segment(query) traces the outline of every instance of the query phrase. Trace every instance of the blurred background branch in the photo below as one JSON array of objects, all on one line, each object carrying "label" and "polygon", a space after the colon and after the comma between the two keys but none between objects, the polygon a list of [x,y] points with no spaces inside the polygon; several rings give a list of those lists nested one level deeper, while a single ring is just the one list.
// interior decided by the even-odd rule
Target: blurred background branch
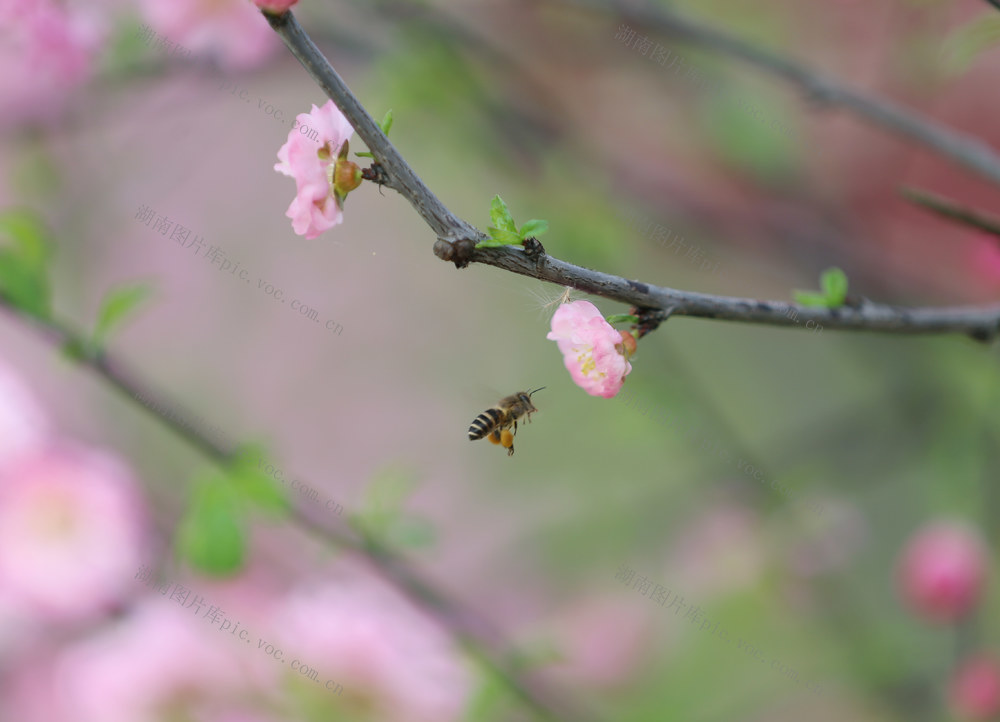
[{"label": "blurred background branch", "polygon": [[682,14],[644,3],[640,7],[617,0],[611,4],[597,0],[552,0],[557,3],[587,11],[613,14],[621,20],[633,23],[652,33],[661,33],[682,42],[692,43],[712,51],[738,59],[798,86],[808,100],[820,106],[841,107],[895,134],[904,136],[950,159],[1000,185],[1000,157],[987,145],[977,138],[963,134],[934,122],[909,109],[882,98],[857,91],[800,64],[709,26],[686,18]]},{"label": "blurred background branch", "polygon": [[961,205],[944,197],[914,188],[903,187],[900,192],[904,197],[918,205],[931,211],[940,216],[973,228],[984,231],[994,236],[1000,237],[1000,219]]},{"label": "blurred background branch", "polygon": [[[504,641],[496,628],[479,614],[457,602],[419,573],[398,553],[386,546],[376,535],[348,521],[348,529],[337,529],[315,512],[307,502],[294,499],[288,502],[290,519],[303,529],[328,542],[358,554],[380,575],[394,585],[468,651],[490,669],[531,709],[542,719],[587,721],[594,718],[517,668],[514,655],[503,653]],[[238,450],[225,448],[183,414],[175,414],[177,406],[152,390],[147,382],[103,350],[88,350],[88,338],[53,319],[43,319],[26,312],[0,292],[0,306],[12,317],[34,329],[56,350],[66,354],[97,375],[130,402],[142,408],[218,467],[223,468],[240,463],[241,455]]]}]

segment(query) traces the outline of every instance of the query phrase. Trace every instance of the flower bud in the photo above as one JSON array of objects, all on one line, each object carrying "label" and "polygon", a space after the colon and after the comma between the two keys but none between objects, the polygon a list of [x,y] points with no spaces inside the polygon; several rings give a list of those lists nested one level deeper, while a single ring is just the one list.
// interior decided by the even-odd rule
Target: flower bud
[{"label": "flower bud", "polygon": [[631,358],[637,350],[637,342],[635,336],[629,331],[621,330],[620,332],[622,339],[622,344],[624,351],[623,355],[627,359]]},{"label": "flower bud", "polygon": [[898,581],[900,593],[904,601],[916,615],[930,622],[953,622],[968,613],[978,602],[984,585],[987,565],[985,546],[978,533],[965,523],[948,521],[928,525],[909,541],[903,553],[898,569]]},{"label": "flower bud", "polygon": [[343,202],[349,192],[354,190],[360,186],[363,180],[361,168],[352,161],[348,160],[348,144],[346,140],[341,148],[335,164],[330,171],[329,178],[338,206],[343,208]]}]

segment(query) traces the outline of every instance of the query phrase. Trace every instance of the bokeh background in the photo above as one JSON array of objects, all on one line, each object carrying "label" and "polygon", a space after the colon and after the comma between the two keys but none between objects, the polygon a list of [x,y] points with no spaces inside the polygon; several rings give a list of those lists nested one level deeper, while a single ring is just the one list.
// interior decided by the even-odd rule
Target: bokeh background
[{"label": "bokeh background", "polygon": [[[141,282],[151,294],[107,341],[106,350],[180,419],[226,444],[259,443],[272,484],[334,524],[366,524],[444,591],[495,622],[527,673],[607,720],[989,719],[1000,707],[996,565],[1000,393],[996,349],[960,337],[912,338],[674,319],[641,341],[623,392],[613,400],[590,397],[572,383],[547,332],[562,289],[482,266],[458,270],[432,255],[433,235],[401,196],[366,183],[348,198],[344,223],[309,242],[294,234],[284,214],[295,187],[272,169],[293,117],[326,100],[247,0],[145,0],[138,2],[8,2],[0,35],[0,206],[38,217],[51,240],[52,313],[62,323],[89,333],[108,289]],[[649,36],[700,73],[698,83],[624,42],[615,3],[304,0],[295,10],[302,24],[376,119],[393,109],[392,141],[455,214],[485,229],[492,195],[501,194],[517,219],[546,218],[545,250],[559,258],[629,278],[694,291],[786,300],[837,265],[860,297],[902,305],[987,303],[1000,293],[998,239],[934,218],[899,197],[900,186],[916,186],[988,211],[999,206],[996,187],[841,110],[814,107],[779,82],[707,49]],[[241,516],[246,545],[229,575],[211,576],[177,550],[213,465],[154,415],[66,354],[23,316],[0,313],[0,716],[6,720],[518,720],[532,713],[443,629],[361,559],[267,512]],[[977,0],[802,1],[684,0],[668,6],[997,145],[998,11]],[[504,394],[540,386],[537,416],[517,434],[516,454],[465,437],[470,420]],[[934,534],[905,566],[906,546],[929,528]],[[190,248],[169,237],[175,223],[189,230]],[[245,279],[222,270],[222,257],[246,270]],[[628,309],[590,298],[607,315]],[[315,320],[292,309],[292,300],[316,310]]]}]

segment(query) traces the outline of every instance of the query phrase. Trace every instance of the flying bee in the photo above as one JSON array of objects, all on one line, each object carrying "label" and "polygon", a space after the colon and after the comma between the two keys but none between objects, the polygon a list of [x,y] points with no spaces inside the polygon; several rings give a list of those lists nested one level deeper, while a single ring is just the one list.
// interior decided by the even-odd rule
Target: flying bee
[{"label": "flying bee", "polygon": [[[470,427],[468,433],[470,441],[478,440],[487,435],[491,443],[503,445],[508,451],[508,456],[514,454],[513,438],[516,433],[518,420],[524,415],[526,422],[530,422],[530,415],[538,410],[532,403],[531,398],[532,394],[545,388],[541,387],[532,391],[522,391],[501,399],[497,405],[485,411],[475,418]],[[513,426],[513,433],[509,430]]]}]

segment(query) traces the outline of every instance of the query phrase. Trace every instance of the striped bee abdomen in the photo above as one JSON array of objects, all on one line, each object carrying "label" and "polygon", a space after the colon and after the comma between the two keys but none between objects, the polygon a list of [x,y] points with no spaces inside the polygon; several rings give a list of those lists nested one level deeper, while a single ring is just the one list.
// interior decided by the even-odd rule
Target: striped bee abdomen
[{"label": "striped bee abdomen", "polygon": [[468,433],[470,440],[477,440],[482,438],[492,431],[500,421],[504,414],[497,408],[490,408],[479,415],[471,424]]}]

